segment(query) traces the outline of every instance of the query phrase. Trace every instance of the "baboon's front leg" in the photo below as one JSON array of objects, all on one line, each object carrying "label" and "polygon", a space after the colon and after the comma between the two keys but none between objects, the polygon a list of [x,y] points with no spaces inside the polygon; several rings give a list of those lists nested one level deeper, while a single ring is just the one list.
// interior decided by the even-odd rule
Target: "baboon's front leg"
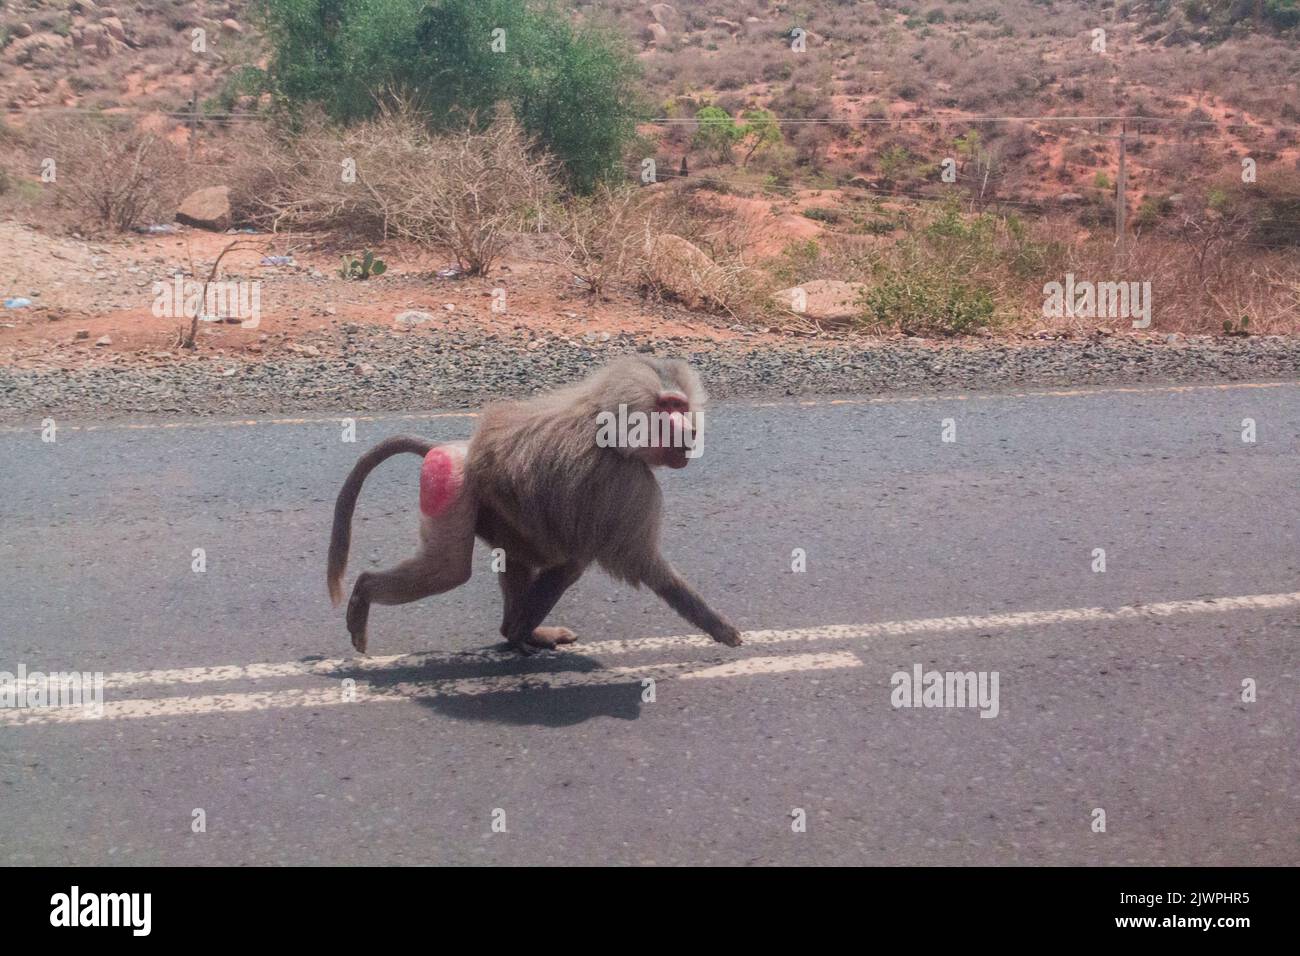
[{"label": "baboon's front leg", "polygon": [[585,569],[579,566],[561,565],[540,572],[518,599],[507,630],[506,638],[516,650],[525,655],[533,653],[535,646],[553,646],[561,641],[554,639],[556,629],[538,627],[566,590],[579,579]]},{"label": "baboon's front leg", "polygon": [[704,630],[716,641],[732,647],[742,644],[741,632],[710,608],[707,604],[681,577],[670,564],[661,560],[644,579],[647,585],[682,617]]},{"label": "baboon's front leg", "polygon": [[[534,569],[508,559],[506,569],[498,576],[503,595],[504,609],[500,632],[503,637],[509,638],[514,615],[518,613],[524,596],[536,577]],[[578,639],[572,630],[562,627],[537,626],[526,641],[533,646],[552,649],[561,644],[573,643]]]}]

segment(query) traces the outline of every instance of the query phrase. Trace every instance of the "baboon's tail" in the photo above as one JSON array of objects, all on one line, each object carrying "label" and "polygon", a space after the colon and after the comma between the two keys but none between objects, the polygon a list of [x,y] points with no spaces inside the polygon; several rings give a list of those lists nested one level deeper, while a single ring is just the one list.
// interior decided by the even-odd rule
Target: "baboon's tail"
[{"label": "baboon's tail", "polygon": [[342,600],[341,580],[346,567],[350,543],[351,523],[355,505],[365,479],[372,470],[389,457],[407,452],[425,456],[434,446],[434,442],[412,436],[393,436],[382,441],[363,455],[349,474],[336,500],[331,538],[328,552],[327,583],[332,602],[336,605]]}]

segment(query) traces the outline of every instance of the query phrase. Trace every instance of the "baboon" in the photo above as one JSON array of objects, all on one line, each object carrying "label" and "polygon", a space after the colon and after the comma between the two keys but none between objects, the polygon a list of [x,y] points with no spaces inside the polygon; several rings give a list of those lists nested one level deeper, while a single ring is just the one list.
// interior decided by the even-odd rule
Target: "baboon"
[{"label": "baboon", "polygon": [[[370,604],[401,604],[450,590],[469,580],[475,536],[505,553],[505,570],[498,575],[505,603],[500,633],[522,655],[577,640],[569,629],[541,625],[562,595],[594,562],[615,578],[636,587],[645,584],[683,617],[728,647],[741,644],[741,633],[706,604],[659,553],[662,496],[653,467],[683,468],[702,449],[701,414],[706,395],[694,371],[683,361],[634,356],[619,358],[581,383],[528,400],[488,405],[470,442],[439,445],[418,437],[398,436],[381,441],[355,464],[336,500],[326,579],[332,600],[338,605],[350,541],[351,518],[362,484],[372,468],[393,455],[409,452],[424,456],[420,482],[420,549],[414,557],[388,570],[358,575],[345,615],[355,649],[365,652]],[[602,423],[636,421],[638,414],[651,423],[649,438],[615,443],[598,440]]]}]

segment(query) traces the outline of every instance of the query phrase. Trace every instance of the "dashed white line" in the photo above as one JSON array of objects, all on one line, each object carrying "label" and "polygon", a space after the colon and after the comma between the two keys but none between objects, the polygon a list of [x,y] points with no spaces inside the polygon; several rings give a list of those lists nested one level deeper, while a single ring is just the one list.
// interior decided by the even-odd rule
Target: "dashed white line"
[{"label": "dashed white line", "polygon": [[[382,681],[386,677],[400,678],[400,671],[440,664],[478,664],[517,660],[511,651],[486,650],[447,654],[427,653],[381,657],[201,667],[105,674],[104,692],[149,685],[185,685],[300,677],[352,679],[353,685],[108,701],[99,713],[80,707],[0,709],[0,726],[249,712],[358,703],[386,702],[626,683],[649,679],[719,679],[862,666],[851,651],[744,657],[718,662],[687,661],[439,679]],[[748,646],[809,643],[990,630],[1012,630],[1072,623],[1100,623],[1246,611],[1277,610],[1300,606],[1300,591],[1156,603],[1107,609],[1095,607],[917,619],[861,624],[744,632]],[[550,660],[560,661],[572,654],[605,656],[685,648],[720,648],[703,634],[592,642],[562,651]]]},{"label": "dashed white line", "polygon": [[851,652],[747,658],[720,665],[683,662],[601,668],[593,670],[549,672],[375,685],[358,681],[352,686],[309,689],[293,688],[269,691],[115,701],[104,704],[101,712],[81,707],[37,708],[0,711],[0,725],[25,725],[159,717],[177,717],[404,701],[513,692],[629,684],[637,688],[644,679],[693,678],[724,678],[859,667],[863,663]]},{"label": "dashed white line", "polygon": [[[1083,622],[1102,622],[1251,610],[1269,610],[1300,606],[1300,591],[1292,592],[1166,602],[1113,608],[1087,607],[1039,611],[1025,611],[973,616],[955,616],[778,630],[745,631],[744,642],[750,646],[842,640],[863,640],[928,633],[951,633],[987,629],[1017,629]],[[514,652],[502,649],[453,653],[431,652],[363,658],[338,658],[307,662],[259,663],[111,673],[104,676],[106,691],[151,684],[177,685],[304,676],[335,678],[355,676],[357,671],[377,671],[444,664],[504,661],[515,659]],[[681,648],[717,647],[706,635],[692,634],[621,640],[582,642],[562,652],[607,656]]]}]

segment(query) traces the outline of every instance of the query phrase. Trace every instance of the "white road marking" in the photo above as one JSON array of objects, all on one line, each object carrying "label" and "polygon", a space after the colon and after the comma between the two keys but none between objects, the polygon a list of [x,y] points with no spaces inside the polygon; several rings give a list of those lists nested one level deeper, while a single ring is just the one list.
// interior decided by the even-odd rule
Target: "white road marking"
[{"label": "white road marking", "polygon": [[[584,670],[405,681],[384,685],[357,679],[371,673],[377,679],[400,676],[400,671],[440,664],[477,664],[519,660],[508,650],[487,650],[448,654],[427,653],[368,658],[200,667],[105,674],[105,693],[150,684],[178,685],[300,677],[356,680],[354,700],[345,697],[342,686],[106,701],[101,716],[81,707],[0,709],[0,727],[116,719],[232,713],[368,702],[383,702],[583,686],[605,686],[650,678],[715,679],[862,666],[860,660],[849,651],[738,658],[717,662],[688,661],[605,667]],[[934,634],[1044,627],[1067,623],[1101,623],[1206,614],[1283,609],[1300,606],[1300,593],[1294,592],[1167,602],[1109,609],[1093,607],[918,619],[862,624],[744,632],[747,646],[760,646]],[[609,655],[682,648],[711,648],[719,653],[729,653],[702,634],[582,643],[541,660],[562,661],[568,654]]]},{"label": "white road marking", "polygon": [[116,701],[104,703],[101,714],[82,707],[0,709],[0,726],[90,722],[102,720],[192,716],[403,701],[514,692],[628,684],[639,690],[643,679],[696,678],[710,679],[860,667],[863,663],[851,652],[748,658],[720,665],[685,662],[624,666],[583,671],[537,672],[526,674],[395,683],[387,686],[357,682],[349,695],[342,685],[313,689],[294,688],[268,691]]},{"label": "white road marking", "polygon": [[[958,616],[780,630],[761,630],[744,632],[746,646],[842,640],[863,640],[928,633],[951,633],[989,629],[1017,629],[1083,622],[1104,622],[1249,610],[1272,610],[1300,606],[1300,591],[1284,593],[1166,602],[1109,609],[1096,607],[1014,612],[979,616]],[[179,685],[302,676],[336,678],[356,676],[358,671],[379,671],[444,664],[494,662],[518,659],[513,651],[493,649],[453,653],[432,652],[374,657],[340,658],[309,662],[258,663],[112,673],[105,675],[105,691],[149,684]],[[718,646],[706,635],[693,634],[632,639],[582,642],[558,652],[605,656],[678,648],[709,648]]]}]

